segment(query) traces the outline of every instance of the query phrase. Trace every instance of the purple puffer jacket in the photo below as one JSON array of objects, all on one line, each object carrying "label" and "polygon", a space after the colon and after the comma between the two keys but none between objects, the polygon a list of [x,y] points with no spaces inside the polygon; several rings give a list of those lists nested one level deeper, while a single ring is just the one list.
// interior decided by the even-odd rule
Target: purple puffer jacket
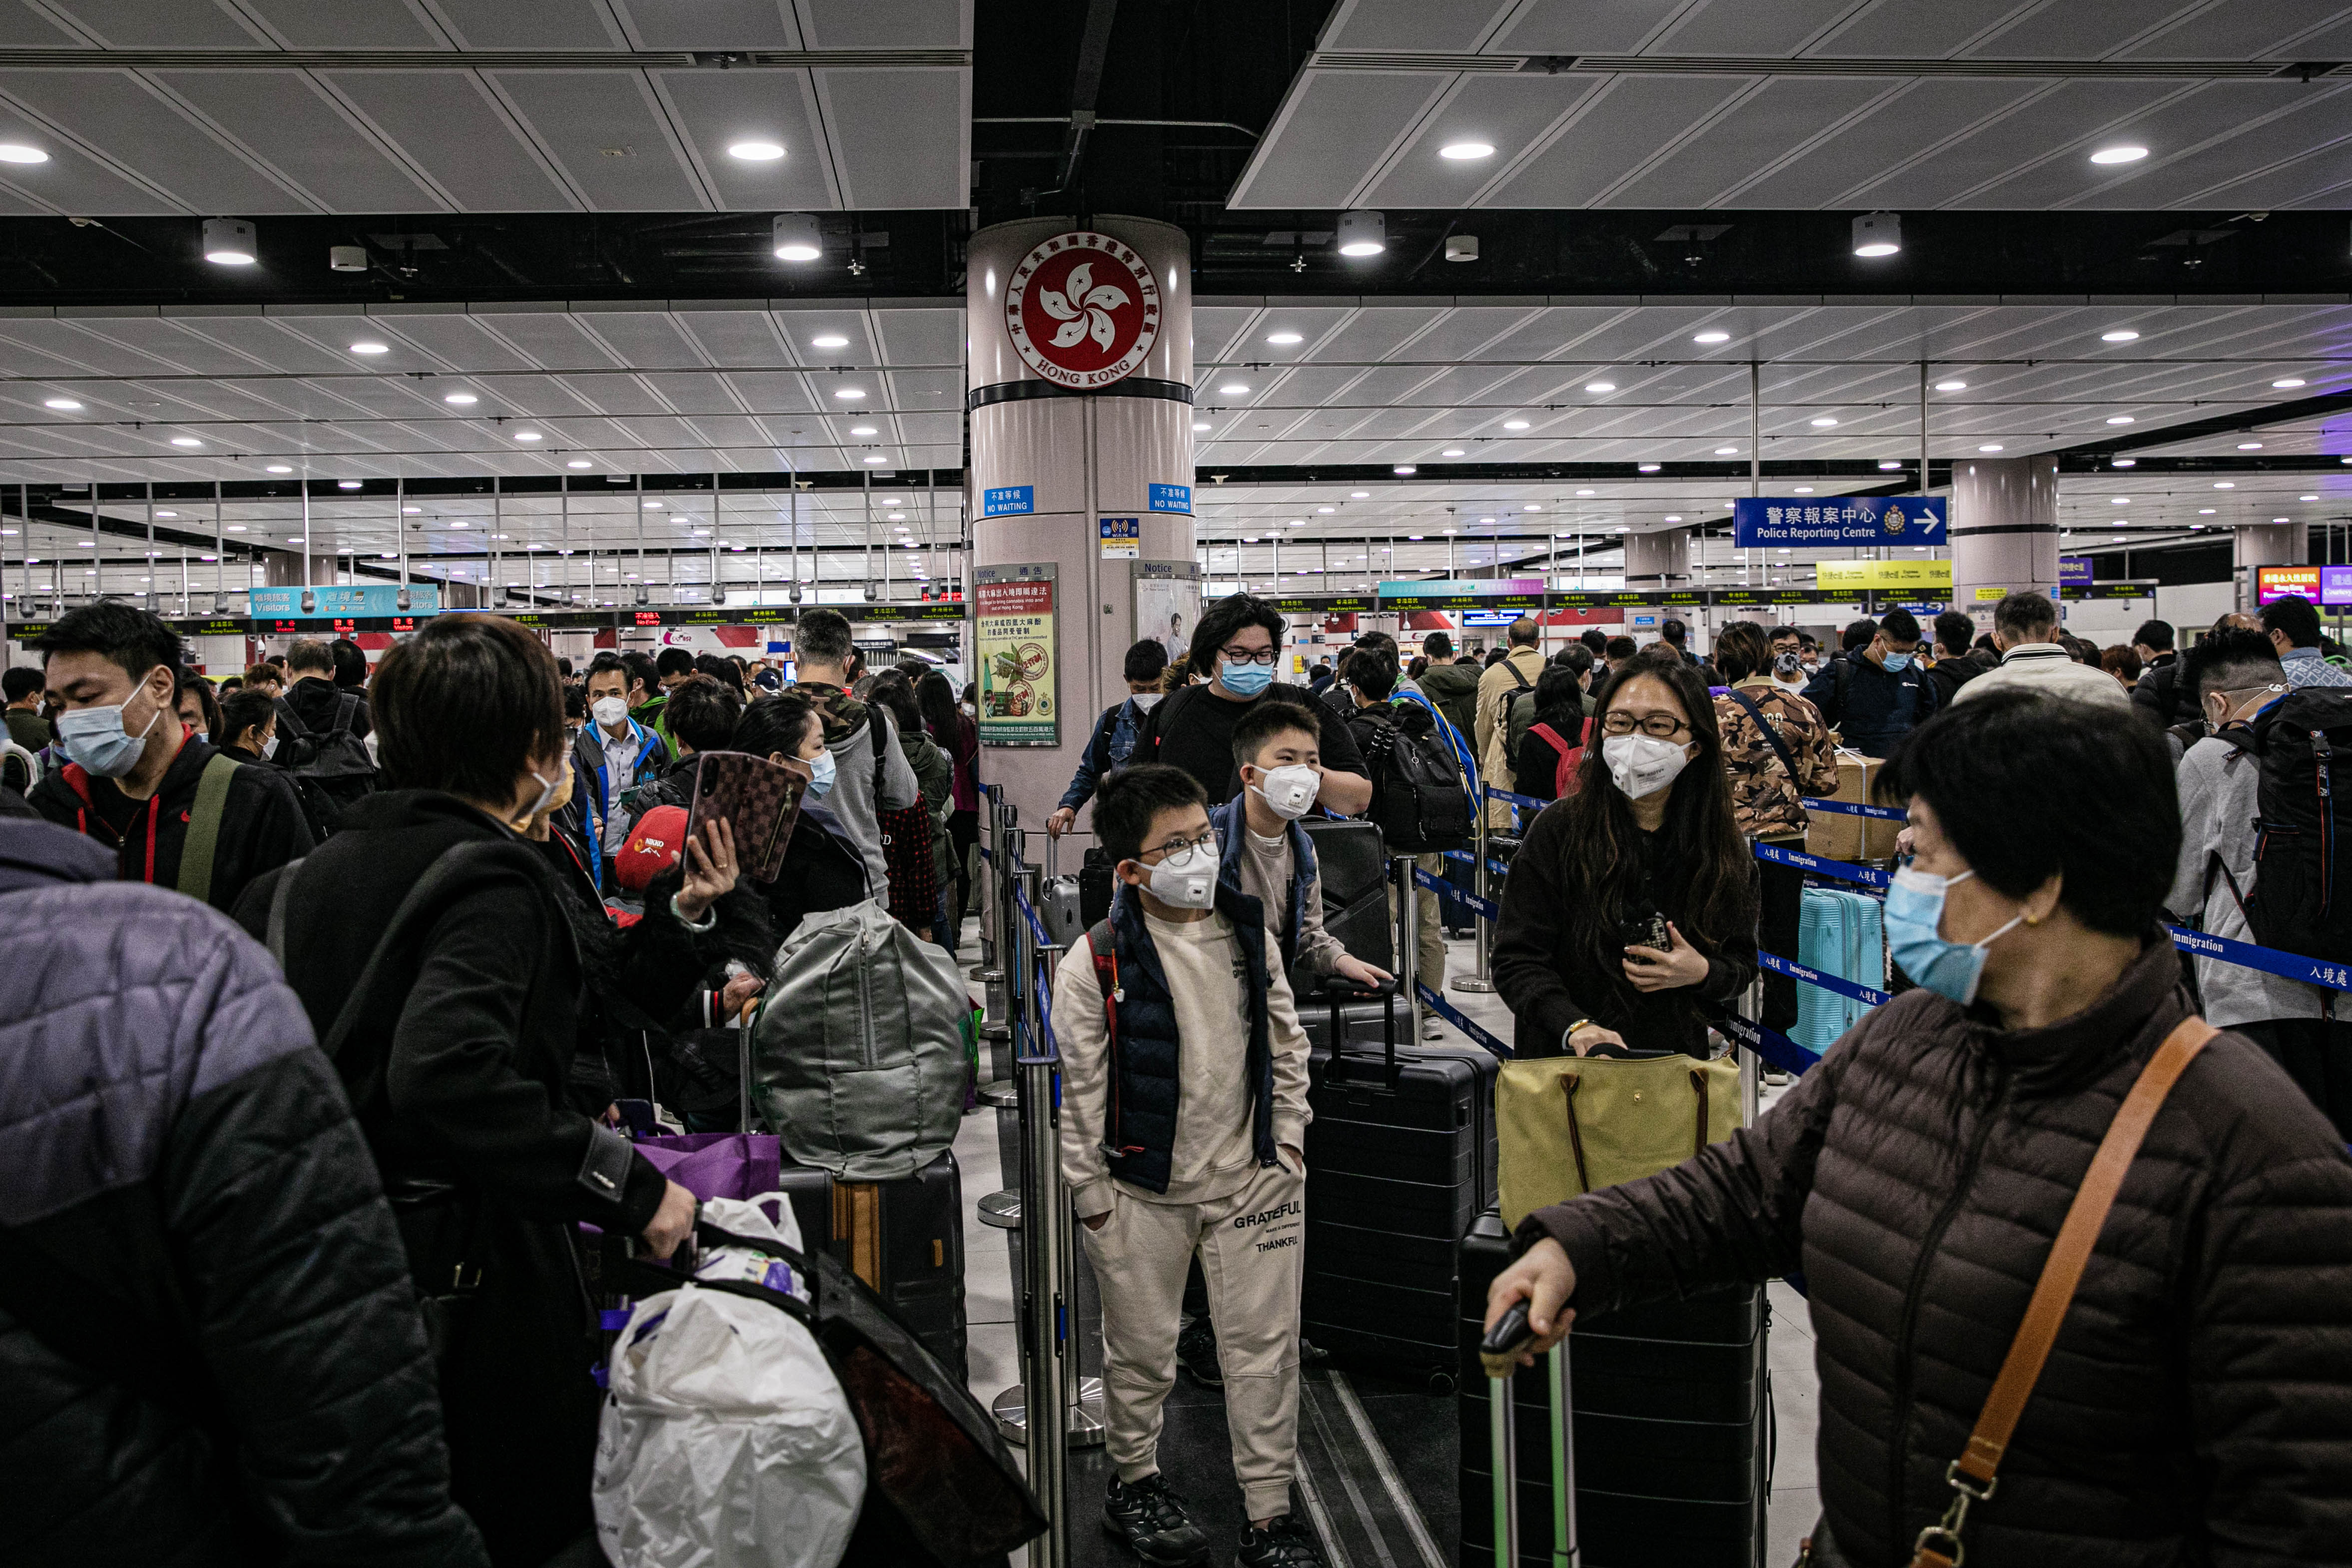
[{"label": "purple puffer jacket", "polygon": [[401,1242],[335,1073],[317,1050],[305,1015],[264,951],[220,913],[169,889],[116,881],[113,857],[95,842],[44,822],[0,816],[0,1465],[12,1502],[6,1557],[28,1562],[202,1565],[262,1563],[465,1565],[487,1561],[472,1522],[451,1503],[438,1399]]}]

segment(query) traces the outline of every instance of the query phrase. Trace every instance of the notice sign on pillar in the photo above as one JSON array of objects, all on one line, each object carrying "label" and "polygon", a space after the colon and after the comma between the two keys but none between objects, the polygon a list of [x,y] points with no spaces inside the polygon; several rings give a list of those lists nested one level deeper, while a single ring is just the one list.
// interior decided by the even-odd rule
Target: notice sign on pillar
[{"label": "notice sign on pillar", "polygon": [[1741,498],[1733,502],[1736,547],[1869,545],[1939,545],[1947,542],[1948,501],[1943,498],[1864,496],[1847,498]]},{"label": "notice sign on pillar", "polygon": [[1140,521],[1138,516],[1103,517],[1098,520],[1099,557],[1104,560],[1135,560],[1140,557]]},{"label": "notice sign on pillar", "polygon": [[1059,743],[1056,645],[1056,565],[1047,563],[980,567],[974,585],[976,656],[979,668],[978,731],[982,745],[1016,747],[1053,747]]}]

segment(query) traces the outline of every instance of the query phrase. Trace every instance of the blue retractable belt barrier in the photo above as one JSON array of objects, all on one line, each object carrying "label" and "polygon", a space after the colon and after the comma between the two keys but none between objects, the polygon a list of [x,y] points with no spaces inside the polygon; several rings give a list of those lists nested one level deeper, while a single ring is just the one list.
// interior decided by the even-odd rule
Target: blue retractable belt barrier
[{"label": "blue retractable belt barrier", "polygon": [[1509,1059],[1515,1056],[1514,1047],[1470,1019],[1451,1004],[1439,993],[1424,984],[1416,982],[1416,992],[1423,1004],[1476,1044],[1503,1059]]},{"label": "blue retractable belt barrier", "polygon": [[1494,901],[1465,891],[1416,866],[1413,869],[1413,879],[1416,886],[1434,892],[1444,899],[1462,904],[1476,914],[1489,920],[1499,920],[1500,906]]},{"label": "blue retractable belt barrier", "polygon": [[1907,820],[1907,813],[1903,809],[1820,798],[1801,798],[1801,805],[1806,809],[1901,822]]},{"label": "blue retractable belt barrier", "polygon": [[1715,1021],[1717,1028],[1774,1068],[1801,1075],[1821,1060],[1822,1057],[1776,1031],[1765,1027],[1736,1013],[1727,1012]]},{"label": "blue retractable belt barrier", "polygon": [[1527,810],[1539,812],[1554,803],[1486,784],[1484,788],[1486,798]]},{"label": "blue retractable belt barrier", "polygon": [[1891,873],[1859,865],[1831,860],[1763,843],[1756,843],[1754,852],[1758,858],[1790,866],[1817,875],[1877,888],[1885,888],[1891,884]]},{"label": "blue retractable belt barrier", "polygon": [[[1477,863],[1475,857],[1468,853],[1461,851],[1444,851],[1440,853],[1446,859],[1475,867]],[[1488,869],[1495,875],[1507,875],[1509,868],[1503,862],[1490,858],[1486,863]]]},{"label": "blue retractable belt barrier", "polygon": [[1860,1001],[1870,1006],[1881,1005],[1891,999],[1890,994],[1783,958],[1759,949],[1758,956],[1762,968]]},{"label": "blue retractable belt barrier", "polygon": [[2237,966],[2256,969],[2289,979],[2341,991],[2352,992],[2352,966],[2326,963],[2305,956],[2266,948],[2232,939],[2169,925],[2166,926],[2176,946],[2191,953]]}]

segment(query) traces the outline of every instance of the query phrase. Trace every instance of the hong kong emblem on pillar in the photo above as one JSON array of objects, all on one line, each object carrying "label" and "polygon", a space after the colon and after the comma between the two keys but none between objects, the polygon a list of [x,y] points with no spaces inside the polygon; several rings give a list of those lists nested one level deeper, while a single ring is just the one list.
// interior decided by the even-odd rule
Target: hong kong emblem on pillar
[{"label": "hong kong emblem on pillar", "polygon": [[1105,234],[1081,230],[1051,237],[1030,251],[1010,276],[1005,300],[1006,325],[1019,355],[1039,375],[1066,387],[1098,388],[1127,377],[1142,363],[1156,341],[1160,326],[1161,299],[1150,265],[1132,247]]}]

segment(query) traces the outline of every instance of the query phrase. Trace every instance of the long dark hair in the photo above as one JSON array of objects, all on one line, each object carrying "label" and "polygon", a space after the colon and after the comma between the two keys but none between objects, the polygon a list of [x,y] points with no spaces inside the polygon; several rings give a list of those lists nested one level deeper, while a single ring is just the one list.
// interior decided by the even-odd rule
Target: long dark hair
[{"label": "long dark hair", "polygon": [[1756,907],[1750,889],[1750,859],[1737,828],[1712,699],[1697,670],[1679,659],[1636,658],[1617,668],[1601,688],[1578,792],[1553,808],[1567,814],[1561,880],[1573,893],[1567,910],[1568,958],[1603,982],[1620,1003],[1630,1003],[1637,994],[1623,975],[1624,926],[1638,912],[1643,861],[1632,805],[1610,776],[1601,721],[1620,688],[1645,677],[1665,685],[1682,707],[1699,751],[1673,783],[1651,866],[1654,887],[1679,889],[1677,930],[1710,956],[1752,928]]},{"label": "long dark hair", "polygon": [[915,692],[924,722],[933,740],[952,755],[956,753],[961,716],[958,709],[954,689],[949,679],[936,668],[925,671],[915,682]]}]

